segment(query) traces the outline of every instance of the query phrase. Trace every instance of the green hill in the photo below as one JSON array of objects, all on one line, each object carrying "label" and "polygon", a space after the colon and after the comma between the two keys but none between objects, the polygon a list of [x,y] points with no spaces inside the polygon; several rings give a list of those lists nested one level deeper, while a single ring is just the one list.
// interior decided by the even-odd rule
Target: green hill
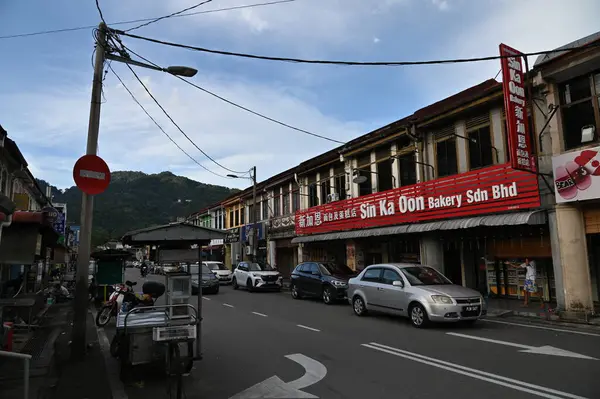
[{"label": "green hill", "polygon": [[[170,172],[164,172],[149,175],[142,172],[128,171],[112,172],[110,185],[105,193],[95,196],[94,205],[94,216],[93,245],[98,245],[110,239],[118,239],[127,231],[176,221],[178,217],[183,217],[221,200],[239,191],[235,189],[201,183],[181,176],[177,176]],[[52,186],[53,203],[66,203],[68,211],[68,222],[75,225],[79,224],[81,205],[81,191],[74,186],[65,190],[60,190]],[[41,188],[45,190],[49,183],[38,179]]]}]

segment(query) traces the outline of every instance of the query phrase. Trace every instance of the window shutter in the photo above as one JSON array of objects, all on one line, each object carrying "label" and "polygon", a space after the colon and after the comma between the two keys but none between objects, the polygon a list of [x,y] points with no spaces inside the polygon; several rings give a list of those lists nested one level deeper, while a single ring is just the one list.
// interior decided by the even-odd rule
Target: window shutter
[{"label": "window shutter", "polygon": [[455,127],[456,126],[452,125],[438,130],[433,133],[433,136],[436,141],[439,140],[452,136],[455,134]]},{"label": "window shutter", "polygon": [[490,122],[490,117],[489,113],[487,113],[482,115],[468,119],[466,122],[466,129],[468,130],[482,125],[489,124]]}]

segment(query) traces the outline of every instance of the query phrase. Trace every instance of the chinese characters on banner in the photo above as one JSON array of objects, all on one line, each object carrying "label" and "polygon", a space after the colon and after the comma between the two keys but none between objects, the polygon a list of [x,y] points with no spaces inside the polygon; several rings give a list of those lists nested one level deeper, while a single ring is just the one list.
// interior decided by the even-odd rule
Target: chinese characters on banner
[{"label": "chinese characters on banner", "polygon": [[507,163],[412,185],[364,196],[317,206],[296,212],[296,234],[311,234],[412,223],[425,221],[469,216],[520,209],[534,208],[540,205],[537,175],[514,169]]},{"label": "chinese characters on banner", "polygon": [[532,155],[532,143],[530,142],[525,85],[525,77],[523,69],[522,54],[516,50],[503,44],[499,44],[500,54],[503,58],[501,60],[503,79],[503,89],[504,95],[509,149],[511,166],[515,169],[533,172],[537,171],[535,163],[535,159]]}]

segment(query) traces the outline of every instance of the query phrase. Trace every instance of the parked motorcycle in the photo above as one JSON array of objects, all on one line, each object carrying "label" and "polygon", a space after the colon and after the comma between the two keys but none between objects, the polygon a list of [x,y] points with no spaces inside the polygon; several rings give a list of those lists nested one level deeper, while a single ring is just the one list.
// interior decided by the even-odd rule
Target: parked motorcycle
[{"label": "parked motorcycle", "polygon": [[101,327],[107,325],[112,317],[117,315],[124,301],[131,295],[133,295],[133,287],[137,284],[136,282],[126,281],[125,284],[118,284],[113,286],[114,289],[106,303],[101,308],[96,317],[96,326]]},{"label": "parked motorcycle", "polygon": [[142,278],[145,278],[147,276],[148,272],[148,266],[146,265],[142,265],[140,269],[140,273]]}]

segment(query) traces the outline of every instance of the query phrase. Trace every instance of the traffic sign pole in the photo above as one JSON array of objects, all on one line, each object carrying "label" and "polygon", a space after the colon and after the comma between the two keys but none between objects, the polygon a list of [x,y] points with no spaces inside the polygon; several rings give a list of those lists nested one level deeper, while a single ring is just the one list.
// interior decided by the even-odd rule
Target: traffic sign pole
[{"label": "traffic sign pole", "polygon": [[[72,334],[71,355],[73,359],[81,360],[85,358],[86,352],[86,325],[88,309],[88,275],[91,247],[91,241],[93,210],[93,196],[83,192],[82,197],[82,204],[80,226],[80,242],[77,262],[76,285]],[[97,153],[100,117],[102,84],[106,43],[107,27],[103,22],[99,24],[97,35],[96,52],[95,58],[87,141],[86,154],[93,155]]]}]

